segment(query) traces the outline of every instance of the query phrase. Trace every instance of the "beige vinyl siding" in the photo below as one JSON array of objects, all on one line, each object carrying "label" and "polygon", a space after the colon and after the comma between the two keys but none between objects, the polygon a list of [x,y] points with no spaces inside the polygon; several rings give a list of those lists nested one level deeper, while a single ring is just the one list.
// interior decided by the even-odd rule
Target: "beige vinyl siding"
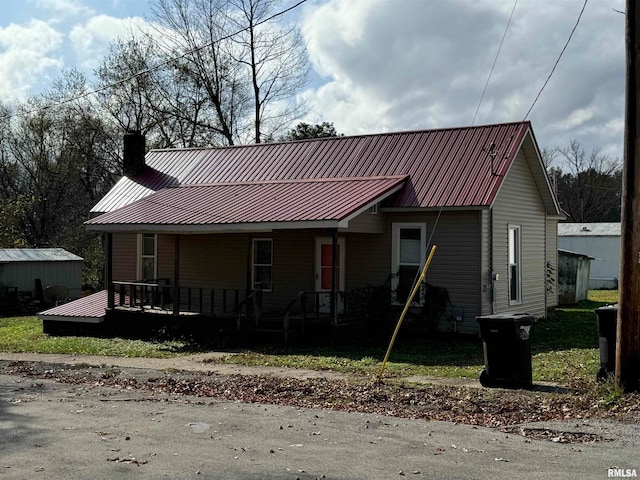
[{"label": "beige vinyl siding", "polygon": [[[250,288],[251,270],[252,238],[273,239],[272,290],[263,292],[263,305],[266,314],[278,312],[302,290],[311,290],[315,288],[314,264],[315,254],[315,238],[318,234],[311,231],[277,231],[268,233],[203,235],[185,235],[180,237],[180,285],[218,289],[237,289],[243,292]],[[169,259],[165,262],[167,270],[173,272],[173,242],[167,241]],[[173,278],[173,273],[168,277]]]},{"label": "beige vinyl siding", "polygon": [[166,279],[170,281],[170,283],[174,283],[174,263],[175,241],[175,235],[158,234],[157,239],[157,256],[156,260],[157,264],[157,279]]},{"label": "beige vinyl siding", "polygon": [[[329,233],[306,230],[297,231],[293,230],[273,231],[273,291],[264,295],[264,305],[265,311],[279,312],[303,290],[315,291],[315,238],[319,236],[327,237]],[[349,245],[347,241],[346,248],[347,255],[349,251]]]},{"label": "beige vinyl siding", "polygon": [[[248,285],[247,278],[247,262],[251,244],[251,236],[242,234],[226,234],[224,235],[184,235],[180,237],[180,261],[179,282],[181,286],[203,287],[217,289],[246,289]],[[171,254],[171,261],[167,262],[172,266],[173,254]]]},{"label": "beige vinyl siding", "polygon": [[492,214],[491,210],[486,208],[481,210],[480,214],[481,222],[481,243],[480,247],[481,257],[481,306],[479,310],[479,315],[487,315],[492,314],[493,310],[492,300],[493,296],[492,263],[491,234]]},{"label": "beige vinyl siding", "polygon": [[[480,210],[460,212],[442,212],[433,234],[432,243],[438,246],[427,275],[427,282],[433,285],[447,290],[453,308],[463,314],[463,321],[455,324],[450,323],[440,325],[441,330],[454,330],[461,332],[472,332],[476,330],[475,316],[479,314],[481,303],[481,293]],[[402,223],[426,223],[426,243],[431,235],[437,218],[437,212],[413,213],[398,213],[387,211],[385,215],[385,229],[383,235],[350,235],[347,239],[347,287],[358,287],[388,283],[391,275],[392,224],[397,222]],[[427,256],[432,245],[424,245]],[[352,251],[357,245],[357,252]]]},{"label": "beige vinyl siding", "polygon": [[350,221],[348,229],[349,233],[382,233],[384,230],[384,215],[380,212],[373,214],[368,210],[367,210]]},{"label": "beige vinyl siding", "polygon": [[137,234],[123,233],[114,233],[112,237],[113,241],[112,253],[113,257],[113,267],[112,272],[113,280],[118,281],[133,281],[137,280]]},{"label": "beige vinyl siding", "polygon": [[[481,229],[481,211],[443,212],[434,232],[432,243],[437,245],[437,249],[427,276],[427,282],[436,286],[447,288],[454,311],[461,313],[464,320],[447,325],[440,324],[440,330],[453,330],[463,333],[471,333],[477,330],[475,318],[480,313],[481,303],[481,252],[480,245]],[[427,225],[428,235],[433,227],[434,217]]]},{"label": "beige vinyl siding", "polygon": [[[527,159],[521,149],[518,154],[502,185],[493,206],[493,256],[494,270],[500,277],[495,283],[496,313],[511,312],[526,312],[538,317],[545,316],[545,283],[546,231],[545,212],[539,192],[533,179]],[[521,238],[521,262],[520,266],[521,284],[521,304],[510,304],[509,299],[508,248],[508,231],[509,225],[519,226]]]}]

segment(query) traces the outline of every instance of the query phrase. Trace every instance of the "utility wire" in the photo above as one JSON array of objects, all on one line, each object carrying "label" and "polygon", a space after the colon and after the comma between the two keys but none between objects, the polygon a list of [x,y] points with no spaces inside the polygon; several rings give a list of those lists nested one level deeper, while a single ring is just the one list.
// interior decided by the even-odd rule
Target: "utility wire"
[{"label": "utility wire", "polygon": [[572,37],[578,26],[586,6],[589,0],[585,0],[579,15],[575,24],[569,36],[556,61],[552,69],[529,109],[524,117],[523,122],[527,119],[530,113],[534,107],[542,93],[547,84],[551,78],[563,54],[571,41]]},{"label": "utility wire", "polygon": [[[146,69],[137,72],[127,77],[107,85],[69,98],[64,100],[46,105],[42,107],[17,113],[9,114],[0,117],[0,120],[21,116],[26,116],[45,109],[53,108],[73,102],[101,92],[110,88],[115,87],[141,76],[150,73],[175,61],[202,50],[222,41],[227,40],[248,30],[251,27],[246,27],[237,31],[192,49]],[[285,14],[295,9],[308,0],[299,0],[297,3],[255,24],[253,28],[259,26]]]},{"label": "utility wire", "polygon": [[472,127],[474,124],[484,97],[489,83],[495,66],[498,59],[500,53],[515,10],[518,2],[518,0],[515,0],[512,10],[510,15],[497,51],[487,79],[478,104],[471,123]]}]

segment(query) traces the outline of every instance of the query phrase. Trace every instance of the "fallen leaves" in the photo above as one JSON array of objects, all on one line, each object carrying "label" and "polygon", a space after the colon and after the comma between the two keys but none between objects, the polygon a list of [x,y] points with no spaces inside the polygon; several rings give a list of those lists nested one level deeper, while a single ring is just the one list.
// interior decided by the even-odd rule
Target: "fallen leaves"
[{"label": "fallen leaves", "polygon": [[[440,385],[397,385],[360,379],[350,381],[325,378],[299,379],[279,376],[200,374],[172,371],[159,376],[155,371],[153,376],[105,368],[67,368],[35,362],[0,362],[0,372],[34,378],[44,378],[71,384],[85,384],[87,389],[102,386],[112,387],[124,392],[135,390],[150,393],[140,401],[159,401],[160,395],[169,396],[172,402],[195,402],[194,398],[214,398],[238,402],[282,405],[379,414],[400,417],[443,421],[498,428],[530,438],[549,440],[558,443],[584,443],[606,440],[586,433],[542,431],[509,426],[542,421],[595,418],[612,418],[623,421],[640,422],[640,394],[631,394],[620,397],[614,405],[603,405],[595,394],[587,390],[556,393],[515,390],[481,389],[468,387]],[[104,401],[124,400],[110,397]],[[319,431],[308,435],[320,435]]]}]

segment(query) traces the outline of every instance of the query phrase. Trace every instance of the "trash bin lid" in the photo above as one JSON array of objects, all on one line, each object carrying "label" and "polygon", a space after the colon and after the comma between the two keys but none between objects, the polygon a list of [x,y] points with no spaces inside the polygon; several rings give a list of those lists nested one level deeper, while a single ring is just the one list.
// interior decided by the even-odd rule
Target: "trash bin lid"
[{"label": "trash bin lid", "polygon": [[594,310],[599,311],[606,311],[613,310],[617,311],[618,309],[618,304],[609,304],[611,305],[607,305],[599,307],[596,309]]},{"label": "trash bin lid", "polygon": [[488,315],[476,317],[476,321],[480,322],[485,320],[489,321],[506,322],[516,322],[523,323],[532,324],[534,320],[533,316],[527,313],[519,313],[507,312],[505,313]]}]

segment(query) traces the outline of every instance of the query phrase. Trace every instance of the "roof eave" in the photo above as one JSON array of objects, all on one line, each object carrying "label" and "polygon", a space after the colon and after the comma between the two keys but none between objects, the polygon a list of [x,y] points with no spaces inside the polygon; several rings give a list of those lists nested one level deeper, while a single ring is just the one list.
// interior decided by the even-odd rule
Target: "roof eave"
[{"label": "roof eave", "polygon": [[211,234],[247,232],[269,232],[275,230],[348,228],[348,220],[329,219],[331,220],[310,220],[275,222],[265,222],[222,224],[140,224],[89,224],[85,226],[90,230],[112,233],[155,233],[178,234]]}]

